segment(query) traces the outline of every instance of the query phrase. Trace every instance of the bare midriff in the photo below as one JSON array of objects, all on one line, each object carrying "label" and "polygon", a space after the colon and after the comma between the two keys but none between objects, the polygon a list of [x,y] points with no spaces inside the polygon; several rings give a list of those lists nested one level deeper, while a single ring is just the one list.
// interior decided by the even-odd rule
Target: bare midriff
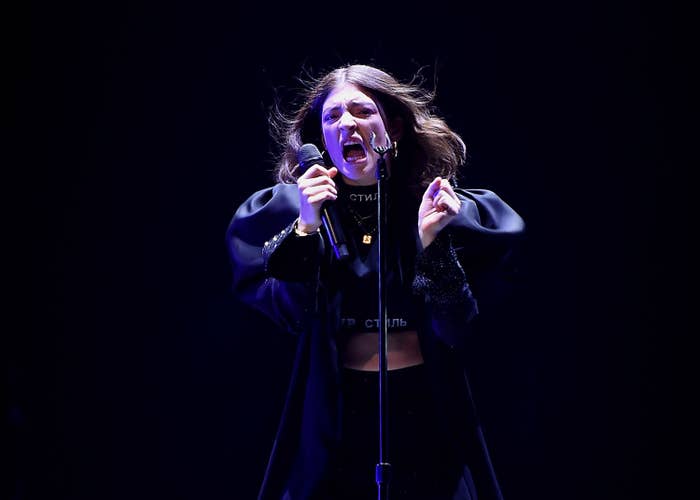
[{"label": "bare midriff", "polygon": [[[378,347],[379,343],[378,332],[348,333],[347,340],[341,347],[341,355],[344,366],[352,369],[368,371],[379,371],[379,360]],[[388,371],[422,364],[423,360],[417,332],[413,331],[391,331],[387,333],[387,363]]]}]

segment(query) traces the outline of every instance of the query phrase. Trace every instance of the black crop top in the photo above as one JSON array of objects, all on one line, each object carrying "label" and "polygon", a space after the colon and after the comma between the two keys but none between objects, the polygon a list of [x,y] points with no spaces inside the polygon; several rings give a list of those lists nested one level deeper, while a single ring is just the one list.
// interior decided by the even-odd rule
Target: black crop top
[{"label": "black crop top", "polygon": [[[345,232],[352,252],[350,262],[342,265],[338,278],[343,292],[343,300],[341,306],[341,333],[379,332],[380,320],[378,294],[378,247],[376,235],[377,221],[377,186],[350,186],[336,179],[339,194],[338,202]],[[388,331],[417,330],[415,313],[416,308],[415,297],[412,293],[411,278],[403,276],[397,260],[390,257],[387,261],[387,303]]]}]

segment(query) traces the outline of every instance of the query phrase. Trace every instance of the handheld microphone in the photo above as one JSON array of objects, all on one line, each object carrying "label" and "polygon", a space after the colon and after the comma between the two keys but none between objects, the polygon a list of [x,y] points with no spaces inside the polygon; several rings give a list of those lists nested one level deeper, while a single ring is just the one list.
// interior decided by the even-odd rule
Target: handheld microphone
[{"label": "handheld microphone", "polygon": [[[333,248],[336,258],[341,261],[347,259],[350,255],[335,204],[330,201],[325,201],[321,207],[321,217],[322,223]],[[302,174],[312,165],[316,164],[326,167],[325,163],[321,154],[317,147],[313,144],[308,143],[301,146],[298,154],[298,158],[300,173]]]}]

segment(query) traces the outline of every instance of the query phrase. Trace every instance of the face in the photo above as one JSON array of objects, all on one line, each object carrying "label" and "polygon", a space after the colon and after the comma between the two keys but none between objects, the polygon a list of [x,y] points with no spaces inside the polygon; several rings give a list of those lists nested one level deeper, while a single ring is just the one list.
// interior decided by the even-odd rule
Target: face
[{"label": "face", "polygon": [[369,185],[377,183],[376,168],[379,155],[371,148],[372,131],[376,136],[375,141],[378,146],[385,146],[387,132],[383,118],[383,113],[378,104],[368,95],[352,84],[345,83],[340,85],[330,92],[323,104],[321,114],[322,131],[325,147],[333,163],[338,169],[347,184],[354,185]]}]

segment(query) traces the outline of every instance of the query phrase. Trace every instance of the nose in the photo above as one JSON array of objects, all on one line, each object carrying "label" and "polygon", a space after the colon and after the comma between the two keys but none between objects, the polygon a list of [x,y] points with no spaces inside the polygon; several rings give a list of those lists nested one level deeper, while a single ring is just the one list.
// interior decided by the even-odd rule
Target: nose
[{"label": "nose", "polygon": [[341,129],[353,129],[357,127],[355,120],[353,116],[349,111],[345,111],[341,116],[339,121],[339,125]]}]

